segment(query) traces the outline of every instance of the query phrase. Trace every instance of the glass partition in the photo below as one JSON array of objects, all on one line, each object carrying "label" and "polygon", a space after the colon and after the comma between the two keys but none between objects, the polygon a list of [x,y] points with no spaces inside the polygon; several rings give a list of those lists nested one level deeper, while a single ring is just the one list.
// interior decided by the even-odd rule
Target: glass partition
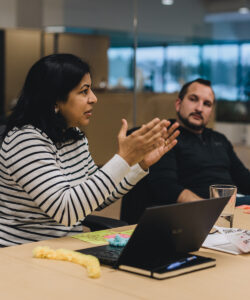
[{"label": "glass partition", "polygon": [[235,44],[228,45],[204,45],[203,48],[202,59],[203,71],[204,77],[208,79],[212,82],[215,93],[217,99],[237,100],[239,95],[238,80],[239,53],[239,45]]},{"label": "glass partition", "polygon": [[164,88],[164,75],[163,70],[165,57],[164,59],[164,47],[139,47],[137,50],[137,89],[140,90],[156,92],[162,92]]},{"label": "glass partition", "polygon": [[193,80],[201,76],[200,71],[200,65],[201,61],[200,54],[200,47],[191,45],[189,46],[169,46],[165,48],[166,54],[166,63],[165,61],[166,67],[164,78],[165,78],[164,91],[169,92],[174,92],[178,91],[185,82]]},{"label": "glass partition", "polygon": [[133,68],[132,64],[133,54],[133,49],[128,47],[126,48],[110,48],[108,51],[109,73],[108,80],[109,78],[108,86],[112,89],[124,89],[122,88],[132,89],[134,84],[133,83]]},{"label": "glass partition", "polygon": [[239,89],[240,89],[239,94],[241,100],[250,100],[250,43],[243,43],[241,47],[241,54],[240,52],[241,62],[240,67],[241,73],[241,77]]}]

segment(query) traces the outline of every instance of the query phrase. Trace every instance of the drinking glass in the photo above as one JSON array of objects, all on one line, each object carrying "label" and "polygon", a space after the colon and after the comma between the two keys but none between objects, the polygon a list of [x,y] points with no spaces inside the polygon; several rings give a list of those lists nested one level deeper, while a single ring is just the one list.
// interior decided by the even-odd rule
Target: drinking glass
[{"label": "drinking glass", "polygon": [[235,205],[236,201],[237,187],[233,185],[219,184],[214,184],[209,187],[210,193],[210,198],[225,197],[230,196],[230,198],[228,202],[222,212],[215,225],[222,227],[228,227],[232,228],[233,226],[233,222]]}]

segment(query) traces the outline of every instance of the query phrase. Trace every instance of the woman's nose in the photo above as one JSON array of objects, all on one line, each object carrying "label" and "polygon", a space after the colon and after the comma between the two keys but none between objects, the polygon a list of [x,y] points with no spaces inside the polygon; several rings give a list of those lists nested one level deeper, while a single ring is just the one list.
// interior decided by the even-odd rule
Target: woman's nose
[{"label": "woman's nose", "polygon": [[89,102],[94,103],[98,102],[97,101],[97,98],[95,94],[94,94],[92,90],[91,89],[91,93],[89,98]]}]

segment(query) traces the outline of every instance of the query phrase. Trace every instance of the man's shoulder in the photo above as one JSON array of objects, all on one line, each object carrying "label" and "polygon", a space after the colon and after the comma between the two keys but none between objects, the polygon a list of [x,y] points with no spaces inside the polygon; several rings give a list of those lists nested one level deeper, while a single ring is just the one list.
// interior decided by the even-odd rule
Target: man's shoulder
[{"label": "man's shoulder", "polygon": [[205,134],[208,134],[212,136],[226,140],[227,140],[226,136],[222,133],[215,130],[211,128],[205,128]]}]

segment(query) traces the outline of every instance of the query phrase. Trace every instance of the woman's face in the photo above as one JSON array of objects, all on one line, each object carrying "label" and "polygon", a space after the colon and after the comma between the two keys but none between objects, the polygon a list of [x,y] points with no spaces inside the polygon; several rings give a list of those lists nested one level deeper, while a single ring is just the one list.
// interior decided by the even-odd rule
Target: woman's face
[{"label": "woman's face", "polygon": [[56,106],[67,122],[68,128],[73,127],[80,127],[88,125],[92,114],[93,106],[97,101],[96,97],[91,89],[91,78],[89,72],[83,76],[80,82],[69,94],[66,102],[57,102]]}]

